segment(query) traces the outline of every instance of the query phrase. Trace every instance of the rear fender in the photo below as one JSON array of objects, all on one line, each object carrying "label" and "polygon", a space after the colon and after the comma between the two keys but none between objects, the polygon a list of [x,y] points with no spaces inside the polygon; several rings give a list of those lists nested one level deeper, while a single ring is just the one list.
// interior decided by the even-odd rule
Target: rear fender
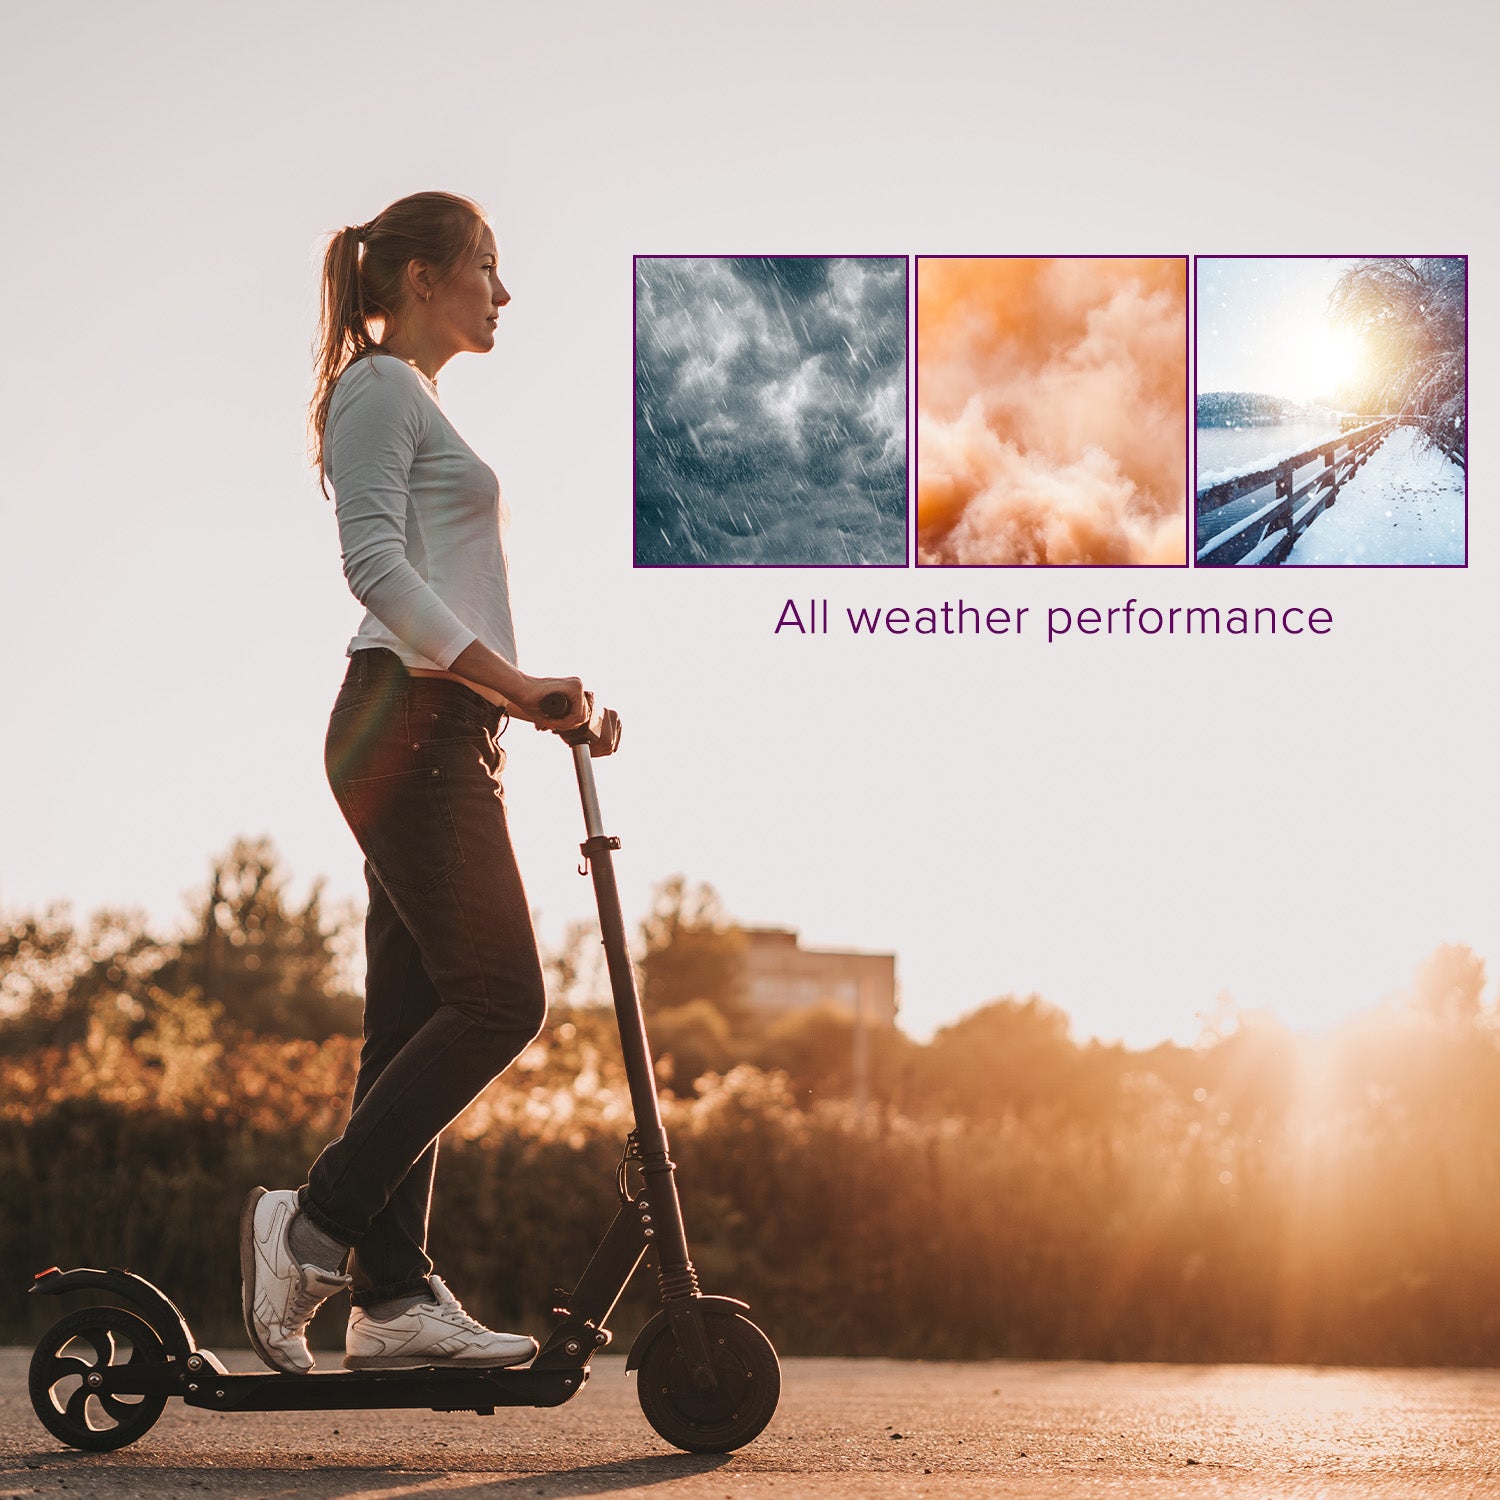
[{"label": "rear fender", "polygon": [[87,1290],[108,1291],[138,1311],[161,1339],[169,1357],[185,1359],[198,1351],[190,1329],[181,1312],[167,1296],[147,1280],[123,1268],[96,1269],[80,1268],[65,1271],[52,1267],[35,1275],[29,1291],[52,1296]]}]

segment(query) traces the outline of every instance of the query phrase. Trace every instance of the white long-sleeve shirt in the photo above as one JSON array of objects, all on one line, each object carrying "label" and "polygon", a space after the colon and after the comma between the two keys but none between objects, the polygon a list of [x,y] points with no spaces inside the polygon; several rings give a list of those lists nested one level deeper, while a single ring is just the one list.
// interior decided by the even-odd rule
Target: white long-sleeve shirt
[{"label": "white long-sleeve shirt", "polygon": [[475,638],[514,665],[516,656],[503,537],[509,518],[495,473],[469,448],[440,409],[434,387],[418,370],[392,355],[357,358],[338,380],[325,429],[325,467],[334,490],[345,578],[367,612],[347,650],[386,647],[409,667],[446,669]]}]

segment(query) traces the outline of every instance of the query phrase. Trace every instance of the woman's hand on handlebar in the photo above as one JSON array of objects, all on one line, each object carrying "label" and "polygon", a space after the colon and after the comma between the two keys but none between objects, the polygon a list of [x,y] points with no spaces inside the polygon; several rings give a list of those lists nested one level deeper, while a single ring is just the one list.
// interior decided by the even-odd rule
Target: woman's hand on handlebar
[{"label": "woman's hand on handlebar", "polygon": [[[449,673],[464,681],[481,686],[500,696],[514,716],[536,724],[539,729],[567,730],[587,722],[591,710],[588,697],[579,678],[531,677],[475,639],[449,665]],[[551,695],[561,695],[567,710],[557,714],[546,712],[556,704],[543,704]]]},{"label": "woman's hand on handlebar", "polygon": [[[525,696],[512,693],[509,699],[514,714],[531,722],[540,730],[561,731],[573,728],[586,722],[591,712],[591,702],[579,678],[528,678]],[[558,715],[548,714],[544,708],[544,700],[559,696],[566,699],[567,711]],[[551,709],[556,704],[546,703],[545,708]]]}]

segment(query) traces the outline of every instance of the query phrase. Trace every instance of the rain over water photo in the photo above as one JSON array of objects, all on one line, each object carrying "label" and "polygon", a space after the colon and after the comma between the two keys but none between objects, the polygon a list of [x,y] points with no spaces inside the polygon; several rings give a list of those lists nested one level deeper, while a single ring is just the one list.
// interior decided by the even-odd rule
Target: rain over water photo
[{"label": "rain over water photo", "polygon": [[636,259],[635,446],[635,563],[639,566],[767,565],[904,566],[906,561],[906,342],[907,264],[904,256],[852,257],[814,256],[700,257],[641,256]]}]

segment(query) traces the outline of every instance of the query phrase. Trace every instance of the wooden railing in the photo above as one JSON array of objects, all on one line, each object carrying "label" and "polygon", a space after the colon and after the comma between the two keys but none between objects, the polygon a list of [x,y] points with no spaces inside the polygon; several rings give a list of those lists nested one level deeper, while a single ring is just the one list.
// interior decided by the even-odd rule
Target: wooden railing
[{"label": "wooden railing", "polygon": [[1464,431],[1462,429],[1439,434],[1435,439],[1437,446],[1449,459],[1466,472],[1466,444]]},{"label": "wooden railing", "polygon": [[[1339,492],[1396,426],[1396,417],[1376,419],[1254,472],[1207,487],[1196,495],[1197,541],[1196,563],[1202,566],[1269,565],[1283,563],[1297,539],[1318,516],[1336,501]],[[1270,497],[1246,510],[1240,502],[1269,487],[1274,487]],[[1298,483],[1298,473],[1315,462],[1321,467]]]}]

